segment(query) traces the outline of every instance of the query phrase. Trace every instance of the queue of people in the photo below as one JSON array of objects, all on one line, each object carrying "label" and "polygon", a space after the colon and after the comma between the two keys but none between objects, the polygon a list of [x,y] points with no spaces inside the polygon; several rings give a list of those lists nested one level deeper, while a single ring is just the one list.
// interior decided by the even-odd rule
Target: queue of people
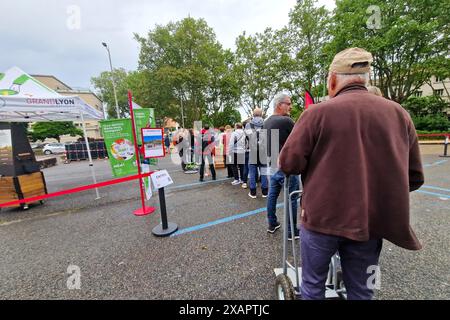
[{"label": "queue of people", "polygon": [[[217,138],[210,138],[214,134],[206,125],[202,132],[200,181],[203,181],[205,153],[211,154],[213,146],[220,145],[223,153],[215,156],[222,157],[227,169],[227,177],[233,178],[232,185],[250,189],[248,195],[252,199],[258,198],[257,186],[259,181],[262,197],[267,199],[267,232],[274,234],[281,226],[276,214],[276,206],[286,175],[290,176],[289,193],[299,190],[301,176],[303,189],[301,202],[300,229],[297,225],[298,198],[294,196],[292,200],[294,233],[288,232],[289,239],[301,237],[302,279],[302,299],[324,299],[326,278],[331,257],[338,251],[340,255],[344,281],[349,299],[372,299],[373,287],[368,286],[369,267],[377,266],[384,239],[409,250],[420,250],[421,245],[410,225],[409,206],[409,192],[416,190],[425,182],[416,132],[410,116],[400,105],[382,97],[380,89],[368,86],[372,54],[360,48],[350,48],[337,54],[330,65],[327,86],[330,99],[312,106],[303,112],[296,124],[290,117],[292,102],[289,94],[281,93],[274,98],[274,113],[264,121],[261,109],[255,108],[252,119],[246,124],[236,123],[233,131],[230,125],[221,129]],[[216,176],[212,158],[206,156],[214,180]]]}]

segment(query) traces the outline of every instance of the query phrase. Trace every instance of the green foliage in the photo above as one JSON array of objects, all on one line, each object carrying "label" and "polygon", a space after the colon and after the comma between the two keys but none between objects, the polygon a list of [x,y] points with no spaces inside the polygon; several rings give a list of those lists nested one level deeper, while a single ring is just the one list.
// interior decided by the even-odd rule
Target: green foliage
[{"label": "green foliage", "polygon": [[98,77],[92,77],[91,82],[96,89],[100,99],[107,104],[108,118],[117,118],[116,105],[114,94],[113,85],[113,78],[115,83],[120,116],[123,117],[129,114],[128,95],[128,85],[127,81],[128,73],[124,69],[120,68],[121,69],[114,69],[112,73],[109,71],[102,72]]},{"label": "green foliage", "polygon": [[[291,75],[292,91],[299,93],[306,89],[311,91],[313,87],[315,87],[321,83],[326,83],[327,69],[327,58],[325,50],[325,45],[330,39],[330,31],[331,17],[330,12],[323,6],[317,7],[317,0],[298,0],[296,7],[289,13],[288,36],[288,42],[292,57],[291,66]],[[320,95],[323,95],[321,90]]]},{"label": "green foliage", "polygon": [[234,108],[230,107],[226,107],[223,111],[220,111],[213,114],[209,116],[205,116],[202,120],[203,123],[207,123],[211,125],[216,128],[223,126],[229,125],[234,126],[235,123],[241,122],[241,115],[239,111]]},{"label": "green foliage", "polygon": [[[382,91],[385,96],[401,103],[419,89],[433,74],[444,73],[449,64],[448,59],[450,14],[450,2],[442,0],[393,0],[389,1],[379,0],[337,0],[333,20],[332,32],[333,40],[327,49],[331,56],[346,48],[354,46],[364,48],[372,53],[374,57],[373,68],[373,75],[376,80],[376,84]],[[367,22],[371,17],[371,12],[367,9],[373,5],[380,7],[380,29],[368,29]]]},{"label": "green foliage", "polygon": [[[202,19],[187,18],[164,25],[157,25],[144,36],[134,35],[141,48],[138,70],[130,72],[118,68],[113,72],[122,116],[128,114],[127,89],[132,90],[135,101],[144,107],[155,108],[157,118],[170,117],[185,127],[190,127],[194,121],[202,119],[216,126],[235,123],[239,116],[238,108],[243,108],[249,116],[257,105],[267,112],[274,97],[278,92],[287,91],[292,95],[293,106],[292,117],[297,120],[303,110],[303,94],[307,88],[316,98],[326,95],[326,79],[329,65],[336,53],[349,47],[363,47],[375,56],[371,78],[382,91],[384,95],[402,104],[425,127],[446,125],[437,116],[443,113],[443,104],[432,97],[427,100],[408,99],[424,84],[430,82],[431,76],[450,77],[450,61],[449,57],[450,29],[450,1],[440,0],[336,0],[336,9],[332,12],[317,4],[317,0],[298,0],[285,27],[276,30],[268,28],[251,36],[244,32],[236,38],[236,51],[225,50],[217,40],[213,29]],[[116,113],[110,72],[105,72],[91,80],[102,99],[107,103],[110,116]],[[375,13],[368,9],[377,5],[380,10],[379,29],[373,29],[368,25]]]},{"label": "green foliage", "polygon": [[38,122],[32,125],[32,132],[30,132],[32,142],[39,140],[43,141],[47,138],[53,138],[60,142],[60,136],[65,135],[69,135],[73,137],[78,135],[83,137],[83,131],[79,129],[74,126],[73,122]]},{"label": "green foliage", "polygon": [[429,115],[442,115],[446,109],[450,105],[441,98],[437,96],[428,96],[426,97],[410,97],[402,104],[405,109],[414,117],[423,117]]},{"label": "green foliage", "polygon": [[149,31],[146,38],[135,34],[135,38],[141,46],[139,61],[139,75],[133,75],[136,79],[132,79],[131,82],[145,84],[147,92],[137,90],[136,95],[136,101],[143,100],[147,102],[146,106],[155,108],[158,115],[170,116],[185,126],[191,126],[194,121],[201,119],[205,116],[211,116],[227,108],[236,108],[238,103],[240,91],[232,67],[234,58],[231,52],[223,49],[212,30],[203,19],[186,18],[180,21],[162,26],[160,25]]},{"label": "green foliage", "polygon": [[448,103],[436,96],[428,96],[426,97],[409,97],[403,104],[403,106],[410,114],[417,130],[434,131],[443,132],[450,129],[450,122],[445,114],[445,109],[449,107]]},{"label": "green foliage", "polygon": [[241,105],[249,116],[252,114],[252,110],[256,107],[262,108],[264,113],[268,110],[271,102],[277,93],[283,90],[287,90],[291,88],[289,80],[289,73],[292,68],[292,61],[289,55],[289,50],[286,39],[287,35],[287,29],[275,30],[268,28],[262,33],[258,33],[253,36],[248,36],[244,33],[237,38],[236,43],[236,61],[235,68],[239,81],[239,86],[241,89]]},{"label": "green foliage", "polygon": [[448,132],[450,129],[450,122],[447,117],[446,117],[442,115],[425,115],[427,116],[416,117],[412,117],[414,123],[417,130],[433,131],[444,132]]}]

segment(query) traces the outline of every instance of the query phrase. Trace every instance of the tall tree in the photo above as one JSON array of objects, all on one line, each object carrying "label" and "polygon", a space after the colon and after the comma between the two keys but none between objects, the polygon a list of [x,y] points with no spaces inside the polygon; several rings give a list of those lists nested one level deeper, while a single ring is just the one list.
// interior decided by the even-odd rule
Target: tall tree
[{"label": "tall tree", "polygon": [[449,31],[450,19],[450,3],[446,0],[394,0],[390,1],[372,0],[337,0],[334,18],[333,33],[334,38],[331,51],[338,52],[346,48],[355,46],[365,48],[374,55],[373,70],[373,78],[386,96],[400,103],[404,101],[416,91],[436,72],[437,66],[448,58],[450,35]]},{"label": "tall tree", "polygon": [[98,77],[92,77],[91,82],[95,88],[101,100],[107,104],[107,110],[109,118],[116,118],[116,106],[114,94],[113,87],[112,79],[114,79],[116,88],[118,104],[119,108],[120,116],[123,117],[129,114],[128,98],[127,91],[128,91],[127,80],[128,74],[126,70],[122,68],[118,68],[113,70],[113,74],[109,71],[102,72]]},{"label": "tall tree", "polygon": [[262,108],[265,113],[268,110],[271,102],[277,93],[290,88],[288,77],[290,58],[286,42],[286,29],[276,30],[268,28],[262,33],[247,36],[245,32],[236,39],[236,60],[235,69],[239,79],[239,85],[241,89],[241,105],[250,117],[253,109],[257,106]]},{"label": "tall tree", "polygon": [[[304,92],[305,88],[310,91],[324,83],[326,78],[326,64],[327,62],[324,49],[324,45],[330,40],[330,32],[329,28],[331,20],[330,13],[324,6],[318,7],[316,0],[298,0],[296,7],[289,13],[288,35],[287,39],[293,61],[292,60],[291,81],[293,86],[292,90],[298,95]],[[322,94],[322,92],[316,92],[316,94]]]},{"label": "tall tree", "polygon": [[[146,84],[150,85],[150,90],[162,89],[161,94],[151,93],[160,104],[159,108],[168,108],[169,113],[180,123],[190,127],[194,121],[202,119],[204,115],[214,114],[226,107],[236,107],[233,103],[237,101],[238,93],[237,86],[233,83],[235,79],[230,72],[231,53],[223,50],[213,31],[203,19],[186,18],[180,21],[163,26],[159,25],[149,31],[146,38],[134,34],[141,47],[139,62],[139,69]],[[172,114],[177,110],[176,114]]]}]

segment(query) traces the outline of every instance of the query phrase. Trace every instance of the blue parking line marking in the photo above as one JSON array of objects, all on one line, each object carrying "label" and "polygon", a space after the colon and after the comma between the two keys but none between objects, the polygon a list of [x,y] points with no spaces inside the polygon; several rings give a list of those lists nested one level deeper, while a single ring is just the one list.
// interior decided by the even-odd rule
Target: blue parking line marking
[{"label": "blue parking line marking", "polygon": [[[261,213],[267,211],[267,210],[268,209],[265,207],[258,209],[244,213],[235,215],[228,217],[220,219],[207,223],[179,230],[170,236],[171,237],[179,236],[180,235],[197,231],[210,227],[221,224],[226,223],[247,217]],[[284,205],[284,203],[277,204],[276,208],[280,208],[284,206]]]},{"label": "blue parking line marking", "polygon": [[437,196],[437,197],[450,199],[450,196],[448,195],[441,194],[437,193],[431,192],[420,190],[416,191],[416,192],[430,195]]},{"label": "blue parking line marking", "polygon": [[443,191],[448,192],[450,192],[450,189],[448,189],[437,187],[425,185],[424,185],[420,188],[425,188],[430,189]]},{"label": "blue parking line marking", "polygon": [[185,188],[190,187],[197,186],[214,183],[222,182],[227,181],[232,179],[230,178],[224,178],[222,179],[214,180],[202,182],[200,182],[188,184],[176,186],[166,188],[166,190],[173,190]]}]

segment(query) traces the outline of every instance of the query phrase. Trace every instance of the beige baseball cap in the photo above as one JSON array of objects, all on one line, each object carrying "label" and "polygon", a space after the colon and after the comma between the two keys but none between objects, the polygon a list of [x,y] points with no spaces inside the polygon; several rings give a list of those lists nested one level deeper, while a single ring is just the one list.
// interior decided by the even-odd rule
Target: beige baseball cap
[{"label": "beige baseball cap", "polygon": [[370,66],[373,61],[372,53],[360,48],[355,47],[346,49],[336,54],[330,66],[329,71],[331,72],[352,74],[359,73],[365,73],[370,72]]}]

